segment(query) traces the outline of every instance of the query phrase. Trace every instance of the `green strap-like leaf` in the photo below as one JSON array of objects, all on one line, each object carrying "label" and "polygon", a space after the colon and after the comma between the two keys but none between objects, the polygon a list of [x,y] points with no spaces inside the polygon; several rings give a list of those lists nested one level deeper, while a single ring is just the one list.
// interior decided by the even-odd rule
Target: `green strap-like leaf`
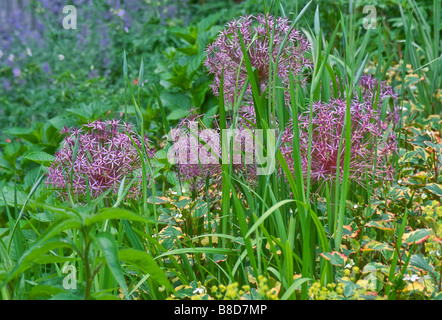
[{"label": "green strap-like leaf", "polygon": [[252,233],[262,224],[264,220],[268,218],[272,213],[280,207],[287,203],[296,201],[294,200],[289,200],[284,200],[277,203],[270,208],[261,216],[260,217],[249,230],[246,235],[245,238],[248,238],[250,235]]},{"label": "green strap-like leaf", "polygon": [[301,286],[304,282],[311,280],[308,278],[299,278],[294,281],[286,291],[282,297],[281,296],[281,300],[286,300],[291,296],[293,292]]}]

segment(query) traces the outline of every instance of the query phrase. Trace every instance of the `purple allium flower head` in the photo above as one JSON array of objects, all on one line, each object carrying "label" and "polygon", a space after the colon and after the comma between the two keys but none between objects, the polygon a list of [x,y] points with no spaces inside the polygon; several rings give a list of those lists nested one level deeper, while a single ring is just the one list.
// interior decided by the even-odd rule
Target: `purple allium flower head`
[{"label": "purple allium flower head", "polygon": [[[277,74],[281,78],[284,85],[288,86],[290,69],[296,75],[302,75],[304,69],[312,69],[312,62],[305,54],[312,48],[309,42],[298,29],[290,29],[291,22],[286,18],[267,16],[261,14],[257,16],[249,15],[227,23],[226,29],[221,32],[216,40],[206,48],[207,58],[204,63],[210,73],[214,75],[214,81],[211,87],[214,94],[218,97],[221,76],[224,68],[224,93],[226,102],[234,102],[236,87],[238,96],[247,78],[247,73],[241,48],[241,42],[238,35],[238,30],[242,34],[252,67],[257,68],[261,92],[267,88],[270,70],[269,63],[270,56],[274,64],[278,62]],[[276,61],[279,49],[288,33],[288,38],[279,60]],[[249,84],[244,100],[251,99],[251,88]],[[275,33],[272,38],[273,27],[275,27]],[[272,52],[270,52],[270,41],[272,45]]]},{"label": "purple allium flower head", "polygon": [[[214,143],[214,148],[204,148],[203,144],[199,141],[200,129],[200,116],[191,110],[185,118],[181,119],[177,127],[170,133],[170,137],[173,143],[172,155],[177,166],[178,172],[182,180],[191,182],[190,186],[192,190],[199,190],[204,184],[205,179],[209,174],[213,177],[219,175],[220,171],[219,158],[220,153],[219,144]],[[211,137],[207,135],[208,141],[219,139],[219,135],[215,137]],[[201,163],[200,154],[206,156]]]},{"label": "purple allium flower head", "polygon": [[[118,120],[102,121],[98,120],[78,128],[65,128],[60,132],[66,135],[62,144],[62,149],[55,154],[55,159],[48,171],[46,184],[55,188],[62,199],[67,200],[70,191],[75,195],[81,204],[86,200],[88,187],[94,199],[109,189],[113,189],[113,194],[116,194],[124,177],[127,185],[135,177],[135,182],[130,189],[128,196],[132,198],[138,198],[141,193],[141,161],[137,150],[132,141],[141,149],[140,139],[132,130],[130,125],[122,123]],[[148,148],[148,157],[153,157],[154,151]],[[75,151],[78,139],[78,149]],[[144,138],[147,146],[148,140]]]},{"label": "purple allium flower head", "polygon": [[378,101],[377,106],[373,106],[376,110],[380,110],[384,101],[389,98],[391,98],[393,102],[393,108],[392,112],[387,111],[386,123],[391,122],[397,124],[400,119],[399,110],[396,104],[396,100],[398,99],[398,95],[394,92],[392,87],[385,84],[385,81],[379,81],[371,75],[362,75],[359,83],[363,100],[368,103],[374,102],[377,92],[379,93]]},{"label": "purple allium flower head", "polygon": [[[355,97],[351,102],[350,109],[352,126],[351,133],[350,178],[363,185],[367,174],[369,178],[388,180],[393,179],[394,169],[390,162],[391,155],[397,151],[397,143],[394,128],[397,123],[397,109],[394,105],[391,115],[382,120],[380,107],[385,99],[389,97],[396,99],[396,95],[382,81],[380,86],[378,107],[376,112],[372,105],[372,100],[377,89],[377,80],[370,76],[363,76],[359,82],[362,96],[361,102]],[[311,169],[309,173],[313,182],[321,183],[335,179],[338,162],[338,156],[340,156],[340,178],[343,174],[344,158],[346,140],[344,136],[343,145],[339,153],[340,138],[343,133],[347,102],[345,97],[340,97],[326,102],[313,102],[313,117],[312,121],[313,127],[311,147]],[[310,118],[309,111],[299,114],[300,146],[301,158],[304,176],[307,176],[308,149],[309,139],[309,122]],[[290,125],[283,134],[281,151],[293,173],[293,129]]]},{"label": "purple allium flower head", "polygon": [[[218,123],[214,121],[214,129],[206,129],[200,119],[201,115],[191,113],[181,120],[176,129],[172,130],[170,138],[173,142],[173,146],[171,150],[172,156],[177,165],[178,172],[181,180],[189,182],[191,190],[196,191],[202,189],[207,178],[209,178],[213,186],[221,187],[222,171],[222,163],[223,159],[221,141],[221,131]],[[233,139],[233,143],[230,147],[234,152],[232,160],[233,168],[234,173],[243,175],[248,179],[256,177],[256,165],[252,151],[254,148],[254,142],[253,137],[244,125],[240,123],[237,130],[231,132]],[[230,153],[227,153],[225,161],[230,162]]]}]

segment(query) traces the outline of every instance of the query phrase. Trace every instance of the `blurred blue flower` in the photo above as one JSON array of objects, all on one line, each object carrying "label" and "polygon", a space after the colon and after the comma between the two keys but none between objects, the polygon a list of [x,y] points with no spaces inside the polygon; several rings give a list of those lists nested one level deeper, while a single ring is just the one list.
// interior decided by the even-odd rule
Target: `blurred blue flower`
[{"label": "blurred blue flower", "polygon": [[48,63],[47,62],[43,62],[42,67],[43,71],[47,74],[51,73],[50,72],[50,67]]},{"label": "blurred blue flower", "polygon": [[117,11],[117,17],[118,15],[121,19],[125,14],[126,13],[124,9],[121,9]]},{"label": "blurred blue flower", "polygon": [[21,72],[20,68],[16,67],[14,68],[13,69],[13,75],[16,79],[17,78],[21,76]]},{"label": "blurred blue flower", "polygon": [[11,85],[9,80],[7,79],[3,79],[3,84],[6,91],[10,91],[11,89]]}]

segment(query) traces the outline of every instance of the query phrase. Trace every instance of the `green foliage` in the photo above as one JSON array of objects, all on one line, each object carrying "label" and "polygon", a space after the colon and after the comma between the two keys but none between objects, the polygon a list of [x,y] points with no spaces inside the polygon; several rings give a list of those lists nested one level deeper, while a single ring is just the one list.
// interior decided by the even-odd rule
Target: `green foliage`
[{"label": "green foliage", "polygon": [[[163,21],[156,10],[143,14],[143,21],[131,32],[125,32],[121,23],[112,25],[112,58],[107,71],[99,66],[100,76],[88,78],[95,62],[92,48],[65,54],[67,65],[52,55],[54,68],[50,77],[40,66],[46,55],[24,65],[20,78],[14,78],[12,67],[1,67],[0,76],[11,80],[14,89],[0,96],[0,295],[3,299],[208,299],[441,299],[442,249],[442,181],[440,21],[440,1],[372,1],[377,11],[377,30],[362,29],[364,1],[319,2],[282,1],[244,1],[240,4],[203,1],[184,9],[180,16]],[[226,128],[226,117],[236,118],[242,96],[232,110],[225,108],[221,84],[220,100],[215,98],[209,86],[212,82],[203,65],[207,45],[214,40],[226,22],[240,15],[260,12],[289,17],[311,42],[314,69],[305,86],[290,74],[290,88],[283,88],[277,73],[277,62],[271,61],[268,91],[260,92],[256,73],[247,54],[243,60],[251,87],[258,128],[273,129],[272,111],[279,115],[279,130],[291,122],[294,131],[293,176],[279,148],[273,149],[277,170],[252,182],[234,173],[233,165],[223,163],[220,183],[213,185],[210,176],[202,189],[191,193],[167,157],[171,145],[164,136],[191,110],[205,116],[201,119],[209,129],[216,115],[221,128]],[[338,134],[347,139],[351,136],[350,93],[360,94],[357,81],[363,73],[373,74],[390,84],[400,96],[401,119],[398,154],[393,158],[396,168],[395,181],[350,181],[350,151],[341,140],[340,153],[343,177],[337,167],[335,183],[316,184],[302,173],[298,116],[302,112],[313,114],[312,101],[328,101],[344,92],[348,93],[346,125]],[[87,205],[77,205],[73,200],[63,203],[44,182],[44,176],[59,147],[62,129],[89,123],[98,119],[123,119],[137,124],[136,131],[141,135],[147,134],[156,150],[154,158],[147,157],[143,146],[137,149],[143,160],[143,198],[139,201],[126,199],[125,180],[114,197],[89,198]],[[55,30],[50,35],[53,48],[64,47],[74,39]],[[385,117],[390,109],[387,102],[380,110]],[[290,103],[284,100],[284,91],[290,92]],[[309,157],[314,152],[309,135]],[[95,9],[109,6],[97,1]],[[241,51],[248,53],[243,41]],[[21,80],[26,80],[26,86],[19,86]]]}]

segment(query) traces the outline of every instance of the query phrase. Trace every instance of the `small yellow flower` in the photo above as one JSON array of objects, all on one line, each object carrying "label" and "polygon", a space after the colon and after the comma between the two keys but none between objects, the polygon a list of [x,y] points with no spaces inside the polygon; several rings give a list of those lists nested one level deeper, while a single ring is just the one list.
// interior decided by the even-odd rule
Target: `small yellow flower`
[{"label": "small yellow flower", "polygon": [[336,286],[336,284],[334,283],[329,283],[327,286],[328,289],[333,290]]},{"label": "small yellow flower", "polygon": [[336,291],[338,295],[342,295],[344,291],[343,288],[342,284],[340,283],[337,288]]}]

